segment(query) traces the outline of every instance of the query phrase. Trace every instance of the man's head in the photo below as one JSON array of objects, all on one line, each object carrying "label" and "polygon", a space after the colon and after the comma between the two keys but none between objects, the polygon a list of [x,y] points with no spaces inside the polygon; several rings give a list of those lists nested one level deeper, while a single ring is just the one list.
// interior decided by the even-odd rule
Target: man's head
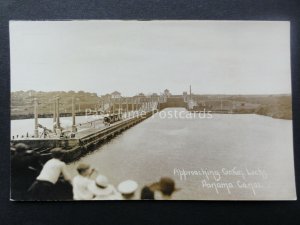
[{"label": "man's head", "polygon": [[103,189],[107,187],[109,184],[107,177],[103,175],[98,175],[95,180],[96,186],[98,186],[98,187]]},{"label": "man's head", "polygon": [[141,199],[144,200],[152,200],[156,199],[154,197],[154,191],[151,190],[150,187],[146,186],[142,188],[141,193]]},{"label": "man's head", "polygon": [[162,177],[159,182],[159,186],[160,190],[161,191],[163,195],[170,196],[176,191],[175,184],[174,180],[172,178],[166,177]]},{"label": "man's head", "polygon": [[91,174],[91,170],[90,165],[82,163],[78,165],[77,170],[80,175],[85,176],[89,176]]},{"label": "man's head", "polygon": [[162,193],[163,197],[166,199],[170,199],[173,193],[176,191],[181,190],[175,187],[175,182],[172,178],[166,177],[162,177],[159,181],[154,183],[149,186],[150,190],[154,192],[154,191],[158,191]]},{"label": "man's head", "polygon": [[118,191],[123,195],[121,196],[125,197],[123,198],[128,200],[133,198],[136,190],[137,190],[138,186],[138,185],[135,181],[131,180],[127,180],[122,182],[118,185]]},{"label": "man's head", "polygon": [[51,154],[53,158],[58,159],[62,159],[64,155],[62,148],[55,148],[51,150]]},{"label": "man's head", "polygon": [[27,151],[28,150],[28,146],[26,144],[22,143],[19,143],[15,145],[15,149],[17,153],[22,153]]}]

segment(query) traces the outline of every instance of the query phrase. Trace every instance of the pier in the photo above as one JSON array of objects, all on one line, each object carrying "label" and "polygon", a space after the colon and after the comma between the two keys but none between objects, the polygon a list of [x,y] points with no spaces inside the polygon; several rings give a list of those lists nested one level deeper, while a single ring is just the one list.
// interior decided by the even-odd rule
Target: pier
[{"label": "pier", "polygon": [[[159,107],[159,103],[158,99],[148,98],[147,97],[133,98],[131,102],[126,100],[125,104],[121,101],[124,99],[115,99],[108,103],[108,108],[104,109],[104,103],[102,103],[103,107],[95,110],[86,110],[86,116],[92,116],[93,120],[77,123],[76,122],[76,118],[74,98],[72,100],[72,126],[66,127],[62,127],[59,98],[55,96],[53,110],[53,127],[49,128],[44,126],[39,123],[39,116],[38,111],[39,105],[38,100],[34,97],[34,124],[33,135],[25,135],[13,137],[11,141],[12,145],[23,143],[29,146],[29,148],[41,154],[46,161],[51,155],[50,150],[56,148],[61,148],[64,154],[65,161],[70,162],[75,160],[86,154],[107,141],[129,128],[139,123],[148,118],[158,111]],[[39,131],[43,129],[43,133]]]},{"label": "pier", "polygon": [[82,131],[76,132],[74,137],[50,138],[36,138],[24,139],[12,140],[13,144],[22,143],[27,144],[30,148],[43,153],[44,157],[48,155],[50,150],[54,148],[62,148],[64,152],[66,162],[67,161],[72,161],[79,158],[83,155],[94,149],[127,129],[139,123],[153,115],[157,111],[150,111],[141,113],[129,118],[123,119],[114,123],[109,126],[100,129],[98,128],[92,128],[86,129]]}]

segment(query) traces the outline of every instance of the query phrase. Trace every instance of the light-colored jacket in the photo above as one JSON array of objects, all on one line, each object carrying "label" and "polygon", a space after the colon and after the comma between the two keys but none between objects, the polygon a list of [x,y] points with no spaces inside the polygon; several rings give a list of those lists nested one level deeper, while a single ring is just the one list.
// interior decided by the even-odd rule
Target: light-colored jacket
[{"label": "light-colored jacket", "polygon": [[88,187],[93,182],[90,178],[79,175],[78,175],[73,178],[73,199],[76,200],[92,200],[94,196],[92,192],[91,193]]},{"label": "light-colored jacket", "polygon": [[93,200],[122,200],[122,198],[121,194],[117,191],[113,185],[108,185],[108,186],[104,188],[98,187],[95,181],[92,181],[89,186],[88,188],[89,190],[94,196]]}]

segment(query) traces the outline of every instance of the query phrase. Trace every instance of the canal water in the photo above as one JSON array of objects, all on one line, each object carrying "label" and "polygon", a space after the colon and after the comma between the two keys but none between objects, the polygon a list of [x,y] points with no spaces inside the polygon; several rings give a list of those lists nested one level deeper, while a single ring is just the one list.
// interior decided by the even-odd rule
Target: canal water
[{"label": "canal water", "polygon": [[[225,114],[213,114],[211,118],[200,118],[199,114],[191,114],[182,108],[168,108],[125,131],[95,151],[68,166],[69,171],[75,176],[78,163],[89,163],[101,173],[107,176],[112,184],[116,186],[123,180],[132,179],[138,182],[140,188],[144,185],[157,181],[164,175],[174,179],[179,190],[174,194],[173,199],[187,199],[191,200],[202,199],[234,200],[275,199],[295,199],[292,129],[292,121],[275,119],[268,117],[250,114],[239,115]],[[16,121],[12,129],[18,125]],[[135,197],[139,197],[139,189]]]}]

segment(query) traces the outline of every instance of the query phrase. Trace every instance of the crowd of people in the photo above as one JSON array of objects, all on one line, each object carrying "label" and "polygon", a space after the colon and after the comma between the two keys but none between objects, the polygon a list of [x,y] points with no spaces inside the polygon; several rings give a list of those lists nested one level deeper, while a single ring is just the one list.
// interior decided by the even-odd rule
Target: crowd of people
[{"label": "crowd of people", "polygon": [[[171,200],[174,192],[178,190],[173,179],[168,177],[163,177],[157,182],[145,185],[141,189],[140,195],[137,193],[139,186],[137,182],[133,180],[124,180],[115,187],[111,184],[106,176],[99,173],[96,169],[92,168],[89,164],[81,163],[76,167],[77,175],[72,178],[69,173],[65,162],[64,162],[62,149],[56,148],[51,150],[52,157],[43,165],[39,162],[37,153],[28,151],[28,147],[24,144],[17,144],[15,147],[15,152],[12,157],[12,198],[16,198],[16,200],[39,200],[43,201],[52,200],[129,200],[133,199],[152,200],[158,199],[165,200]],[[28,177],[23,173],[38,163],[38,165],[32,170],[35,172]],[[18,186],[22,186],[26,185],[25,191],[21,192],[17,192]],[[30,182],[34,174],[36,175],[32,184]]]}]

